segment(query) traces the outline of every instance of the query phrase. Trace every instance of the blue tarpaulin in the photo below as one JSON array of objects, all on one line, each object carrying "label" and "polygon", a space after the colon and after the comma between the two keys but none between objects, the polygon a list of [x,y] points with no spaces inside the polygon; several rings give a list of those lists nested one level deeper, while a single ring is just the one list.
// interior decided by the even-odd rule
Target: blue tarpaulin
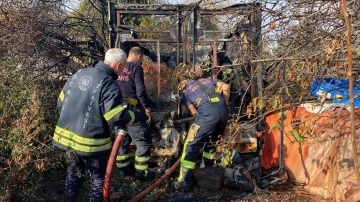
[{"label": "blue tarpaulin", "polygon": [[[322,97],[322,93],[326,93],[326,97],[331,101],[329,102],[337,103],[345,105],[349,105],[349,81],[348,79],[326,78],[316,78],[313,82],[311,86],[310,92],[315,96],[318,97]],[[355,107],[360,107],[360,81],[355,81],[354,84],[354,97],[355,95],[354,103]]]}]

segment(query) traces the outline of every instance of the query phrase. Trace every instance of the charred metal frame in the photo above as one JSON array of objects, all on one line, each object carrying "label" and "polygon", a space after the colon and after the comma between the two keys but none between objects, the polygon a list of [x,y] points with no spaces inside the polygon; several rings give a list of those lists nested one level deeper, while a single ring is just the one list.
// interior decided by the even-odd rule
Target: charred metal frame
[{"label": "charred metal frame", "polygon": [[[245,16],[250,16],[250,24],[253,24],[255,28],[255,36],[250,45],[251,49],[250,54],[250,61],[254,58],[253,52],[260,56],[261,52],[260,44],[261,34],[261,4],[257,3],[241,4],[236,4],[228,7],[217,9],[200,9],[199,4],[176,4],[178,5],[168,4],[155,5],[153,4],[116,4],[109,1],[108,5],[109,9],[109,41],[110,47],[116,47],[117,45],[118,34],[121,32],[118,28],[122,25],[121,16],[125,14],[150,15],[155,15],[176,16],[177,22],[177,27],[178,35],[177,40],[151,39],[137,39],[129,40],[127,41],[146,43],[157,43],[157,54],[159,59],[160,52],[159,43],[164,44],[169,44],[176,43],[177,49],[177,66],[180,62],[180,47],[182,44],[183,52],[183,63],[190,64],[191,44],[193,51],[193,65],[195,65],[195,49],[197,44],[208,44],[213,46],[213,67],[217,67],[217,48],[218,42],[230,42],[241,41],[234,38],[228,39],[206,40],[198,40],[196,30],[196,18],[195,16],[197,12],[202,16],[211,16],[218,15],[235,14]],[[262,93],[262,84],[261,79],[256,79],[256,77],[261,78],[261,71],[257,71],[257,75],[255,77],[255,66],[250,65],[251,79],[251,97],[253,98]],[[185,27],[182,25],[183,17],[185,17],[182,12],[194,12],[194,24],[193,39],[191,43],[188,39],[187,40]],[[158,61],[159,68],[158,77],[158,102],[160,95],[160,62]]]},{"label": "charred metal frame", "polygon": [[[177,40],[167,39],[133,39],[128,41],[132,42],[147,43],[156,43],[158,71],[157,74],[157,82],[158,108],[161,91],[160,80],[161,80],[160,57],[160,45],[165,44],[176,44],[176,51],[177,55],[176,60],[177,66],[180,62],[180,47],[183,47],[183,63],[190,64],[191,44],[193,51],[193,64],[195,67],[195,51],[196,45],[205,44],[212,46],[213,52],[213,62],[212,67],[216,67],[218,62],[217,53],[217,45],[221,42],[240,42],[241,40],[234,37],[230,38],[210,40],[198,40],[196,30],[196,13],[199,12],[200,16],[211,16],[218,15],[235,14],[249,17],[250,23],[253,27],[255,36],[251,36],[249,56],[250,61],[248,65],[250,69],[251,83],[250,93],[252,99],[258,96],[262,96],[263,85],[262,74],[262,62],[252,62],[257,57],[262,59],[261,32],[261,22],[262,16],[260,3],[237,4],[225,8],[217,9],[201,9],[198,4],[179,4],[175,5],[169,4],[156,5],[150,4],[116,4],[109,1],[108,6],[109,16],[108,20],[109,24],[109,44],[111,48],[118,46],[117,40],[121,31],[120,28],[122,24],[121,20],[121,16],[125,14],[150,15],[155,15],[176,16],[177,22]],[[192,42],[186,37],[187,33],[187,26],[183,26],[183,18],[185,17],[182,12],[194,12],[194,19],[193,38]],[[261,176],[261,165],[259,175],[260,181],[264,180],[279,173],[283,170],[283,131],[281,131],[280,152],[280,164],[278,170],[266,176]],[[257,131],[263,131],[263,123],[257,124]],[[261,145],[259,140],[258,145],[258,152],[261,156]],[[273,182],[268,183],[264,183],[264,187],[273,183]],[[150,32],[152,31],[142,31],[138,33]],[[180,113],[180,109],[178,106],[178,116]],[[263,114],[260,111],[259,115]]]},{"label": "charred metal frame", "polygon": [[[176,60],[177,66],[180,62],[180,48],[183,48],[183,59],[182,63],[186,64],[190,64],[190,58],[191,50],[192,48],[193,59],[192,63],[195,68],[195,53],[197,45],[208,45],[212,47],[213,56],[212,61],[212,66],[213,68],[217,67],[218,61],[217,54],[218,56],[218,45],[222,42],[234,42],[241,43],[241,39],[235,37],[218,39],[197,39],[196,26],[196,13],[199,13],[200,17],[205,16],[210,16],[234,14],[240,16],[247,16],[252,27],[252,33],[255,36],[249,36],[250,49],[248,52],[250,60],[254,60],[256,56],[261,57],[261,52],[262,52],[260,43],[261,39],[261,20],[262,16],[260,3],[236,4],[228,7],[217,9],[206,9],[200,8],[198,4],[179,4],[175,5],[169,4],[156,5],[150,4],[121,4],[109,3],[109,38],[111,47],[117,47],[122,25],[122,16],[127,14],[146,15],[153,15],[172,16],[176,17],[177,32],[177,39],[132,39],[127,41],[131,42],[146,43],[155,43],[156,45],[158,70],[157,75],[157,104],[159,109],[161,90],[160,82],[161,78],[160,57],[160,45],[167,44],[176,44]],[[261,63],[249,63],[250,75],[251,79],[250,92],[252,99],[262,94],[262,71],[256,71],[257,68],[261,68]],[[189,40],[187,36],[188,31],[187,26],[183,26],[184,19],[188,18],[192,11],[194,16],[192,40]],[[181,118],[181,107],[178,106],[178,118]],[[143,33],[147,31],[142,31]]]}]

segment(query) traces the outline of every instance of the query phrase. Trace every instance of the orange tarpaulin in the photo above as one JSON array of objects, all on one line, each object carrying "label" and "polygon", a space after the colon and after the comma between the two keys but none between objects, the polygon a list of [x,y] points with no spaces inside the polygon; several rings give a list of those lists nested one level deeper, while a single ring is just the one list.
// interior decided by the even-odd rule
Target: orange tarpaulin
[{"label": "orange tarpaulin", "polygon": [[[304,108],[299,107],[295,109],[285,111],[284,130],[284,165],[290,178],[296,182],[304,184],[306,189],[311,193],[324,199],[330,199],[338,201],[356,201],[360,200],[360,188],[357,184],[352,154],[350,127],[350,111],[338,108],[320,113],[316,114],[309,112]],[[270,131],[269,129],[279,123],[280,112],[276,112],[266,116],[266,126],[265,143],[263,147],[262,166],[266,169],[278,166],[279,160],[279,153],[280,131],[278,127]],[[356,116],[356,126],[360,126],[360,117]],[[356,133],[360,135],[360,127],[357,127]],[[360,148],[360,139],[357,137],[357,144]],[[301,136],[295,139],[298,133]],[[303,137],[305,142],[301,142]],[[289,131],[293,130],[293,134]]]}]

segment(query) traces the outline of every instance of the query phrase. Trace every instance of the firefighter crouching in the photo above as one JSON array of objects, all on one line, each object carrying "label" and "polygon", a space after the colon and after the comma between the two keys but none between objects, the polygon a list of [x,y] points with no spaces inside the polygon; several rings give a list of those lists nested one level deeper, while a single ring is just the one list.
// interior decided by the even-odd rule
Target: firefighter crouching
[{"label": "firefighter crouching", "polygon": [[195,122],[191,126],[184,144],[184,148],[181,158],[181,163],[180,174],[177,182],[175,182],[175,188],[180,189],[182,188],[184,192],[188,192],[192,190],[193,184],[193,170],[194,170],[199,151],[203,148],[203,153],[202,157],[204,165],[211,168],[214,164],[216,148],[212,143],[216,142],[218,138],[224,131],[228,120],[229,112],[227,107],[227,103],[229,98],[229,85],[225,83],[209,78],[202,78],[201,68],[199,66],[195,73],[195,78],[192,79],[184,74],[179,77],[180,84],[179,89],[184,90],[183,94],[184,102],[188,107],[192,115],[196,117]]},{"label": "firefighter crouching", "polygon": [[138,112],[126,109],[122,104],[122,99],[119,87],[116,81],[126,64],[126,54],[120,49],[109,49],[106,53],[104,62],[98,62],[94,68],[81,69],[76,73],[67,81],[60,94],[58,101],[58,109],[60,114],[53,138],[53,142],[56,147],[66,151],[66,157],[68,166],[65,187],[66,201],[76,201],[77,196],[80,188],[82,177],[85,173],[85,169],[89,171],[91,179],[90,197],[90,201],[95,202],[103,201],[103,197],[102,193],[107,163],[112,145],[110,137],[110,127],[123,126],[137,122],[141,119]]}]

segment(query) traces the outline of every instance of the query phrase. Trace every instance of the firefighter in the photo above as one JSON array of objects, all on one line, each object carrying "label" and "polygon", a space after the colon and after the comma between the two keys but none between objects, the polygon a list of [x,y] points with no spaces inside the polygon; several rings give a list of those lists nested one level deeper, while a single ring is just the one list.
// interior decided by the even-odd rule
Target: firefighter
[{"label": "firefighter", "polygon": [[148,129],[151,116],[150,101],[148,97],[144,83],[144,73],[141,65],[142,63],[144,53],[141,47],[134,47],[130,49],[127,61],[127,64],[123,72],[118,79],[118,83],[121,89],[124,105],[129,99],[134,100],[138,103],[136,107],[148,119],[144,118],[141,122],[128,126],[128,133],[125,137],[119,150],[116,163],[117,167],[124,175],[124,177],[129,177],[133,175],[132,169],[129,168],[130,161],[129,156],[131,141],[135,144],[136,148],[135,159],[135,170],[134,179],[143,181],[146,180],[151,180],[155,178],[155,173],[148,168],[148,163],[150,159],[150,151],[152,140],[151,134]]},{"label": "firefighter", "polygon": [[228,120],[229,112],[227,107],[227,103],[229,98],[229,84],[208,78],[202,78],[201,68],[199,66],[195,73],[195,77],[194,79],[184,76],[179,77],[181,82],[179,86],[180,91],[184,89],[183,96],[188,107],[192,115],[196,117],[188,132],[187,138],[185,141],[183,151],[181,158],[181,163],[180,174],[177,183],[174,184],[176,189],[182,188],[184,192],[188,192],[192,190],[193,173],[198,155],[201,149],[203,149],[202,157],[203,163],[205,167],[213,166],[215,158],[215,146],[213,145],[218,139],[219,135],[223,134]]},{"label": "firefighter", "polygon": [[103,196],[102,192],[107,163],[112,145],[110,137],[110,127],[123,126],[137,122],[141,119],[140,114],[136,111],[127,110],[122,104],[121,93],[116,81],[126,64],[126,54],[120,49],[109,49],[106,53],[104,62],[98,62],[94,68],[87,68],[77,71],[65,84],[58,98],[58,109],[60,114],[53,138],[53,144],[57,147],[66,151],[66,157],[68,166],[65,187],[66,201],[76,201],[85,170],[89,171],[91,179],[90,201],[97,202],[103,201]]}]

